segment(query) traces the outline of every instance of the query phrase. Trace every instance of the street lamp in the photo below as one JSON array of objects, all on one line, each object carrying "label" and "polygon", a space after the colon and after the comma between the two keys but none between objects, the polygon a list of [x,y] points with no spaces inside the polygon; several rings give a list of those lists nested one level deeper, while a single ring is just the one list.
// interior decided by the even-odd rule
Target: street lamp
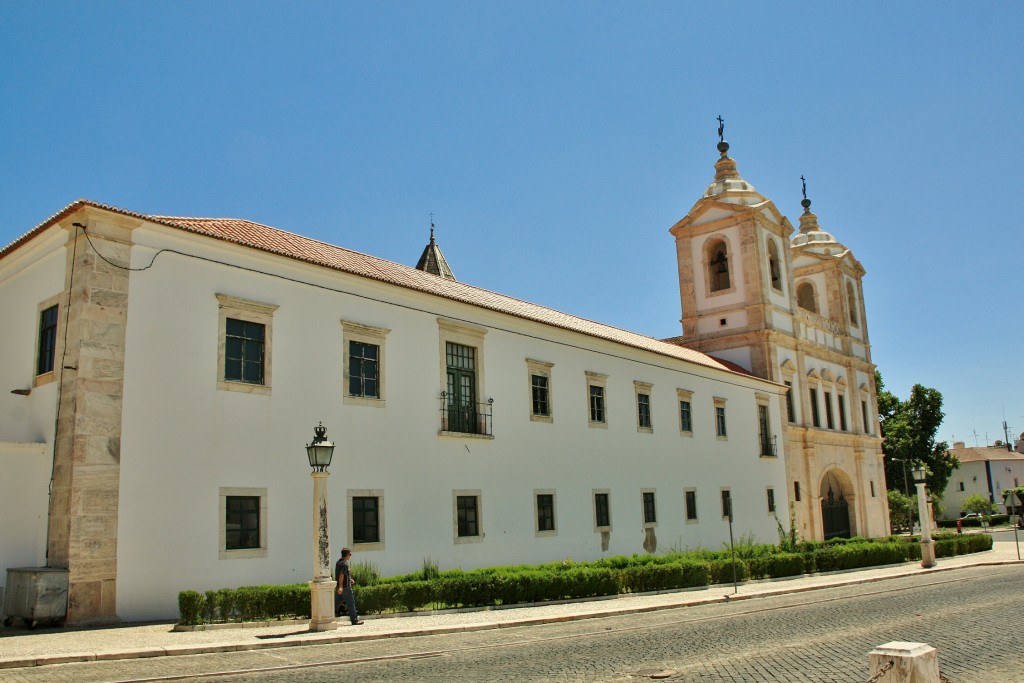
[{"label": "street lamp", "polygon": [[313,481],[313,539],[314,579],[309,582],[311,597],[311,616],[309,631],[334,630],[337,626],[334,615],[334,595],[337,582],[331,579],[330,560],[329,529],[326,482],[329,475],[327,469],[331,462],[334,446],[326,437],[326,429],[321,422],[314,430],[314,439],[306,448]]},{"label": "street lamp", "polygon": [[921,526],[921,564],[923,568],[930,568],[936,565],[934,546],[930,531],[930,519],[928,514],[925,487],[927,473],[923,465],[919,464],[912,470],[917,490],[919,514]]}]

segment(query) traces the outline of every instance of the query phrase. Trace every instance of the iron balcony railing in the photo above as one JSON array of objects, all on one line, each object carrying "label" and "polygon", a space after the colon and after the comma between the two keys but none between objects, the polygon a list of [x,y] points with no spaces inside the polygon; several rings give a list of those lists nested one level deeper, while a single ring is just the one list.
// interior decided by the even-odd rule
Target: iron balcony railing
[{"label": "iron balcony railing", "polygon": [[760,456],[777,456],[777,450],[776,446],[777,436],[774,435],[770,436],[761,434],[759,437],[760,449]]},{"label": "iron balcony railing", "polygon": [[442,391],[440,398],[440,406],[442,425],[442,431],[477,435],[492,436],[492,419],[493,397],[484,403],[474,403],[462,401],[457,397]]}]

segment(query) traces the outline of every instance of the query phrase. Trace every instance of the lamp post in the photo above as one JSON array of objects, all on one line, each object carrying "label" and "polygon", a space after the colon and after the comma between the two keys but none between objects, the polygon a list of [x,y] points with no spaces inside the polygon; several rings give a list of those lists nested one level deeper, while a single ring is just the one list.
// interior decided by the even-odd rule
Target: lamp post
[{"label": "lamp post", "polygon": [[329,523],[327,503],[327,479],[330,475],[327,471],[332,459],[334,444],[326,439],[326,429],[321,422],[314,430],[314,439],[306,448],[313,481],[313,544],[314,578],[309,582],[311,597],[311,618],[309,626],[310,631],[334,630],[337,626],[334,615],[334,596],[337,583],[331,577],[330,562]]},{"label": "lamp post", "polygon": [[917,490],[919,515],[921,526],[921,564],[923,568],[930,568],[936,565],[934,546],[930,531],[930,521],[928,513],[925,490],[926,472],[924,466],[919,464],[912,470]]}]

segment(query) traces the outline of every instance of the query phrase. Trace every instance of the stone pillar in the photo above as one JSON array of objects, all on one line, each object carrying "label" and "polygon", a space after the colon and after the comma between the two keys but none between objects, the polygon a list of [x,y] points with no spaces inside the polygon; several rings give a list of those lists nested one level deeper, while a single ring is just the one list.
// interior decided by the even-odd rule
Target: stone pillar
[{"label": "stone pillar", "polygon": [[941,683],[937,653],[936,649],[923,643],[893,641],[877,647],[869,654],[870,670],[872,677],[887,669],[876,679],[876,683]]},{"label": "stone pillar", "polygon": [[[59,358],[60,396],[54,455],[54,469],[50,500],[47,566],[69,569],[68,623],[116,622],[117,532],[124,358],[128,302],[128,271],[97,257],[97,251],[114,263],[128,265],[130,257],[130,233],[122,227],[100,225],[88,228],[91,245],[80,228],[68,225],[72,237],[68,243],[65,295],[71,298],[58,333],[66,333],[67,342],[63,357]],[[76,213],[71,220],[86,222],[86,215]]]},{"label": "stone pillar", "polygon": [[309,583],[311,594],[311,619],[308,630],[315,631],[331,630],[337,627],[334,614],[334,598],[337,582],[331,579],[329,530],[329,522],[327,502],[327,480],[329,473],[325,471],[315,471],[311,473],[314,482],[313,505],[313,546],[314,578]]}]

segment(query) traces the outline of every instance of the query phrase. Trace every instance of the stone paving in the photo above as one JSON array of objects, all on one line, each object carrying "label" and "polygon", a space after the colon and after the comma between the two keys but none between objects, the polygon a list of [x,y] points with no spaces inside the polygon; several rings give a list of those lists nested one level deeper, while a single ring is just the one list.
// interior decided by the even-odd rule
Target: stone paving
[{"label": "stone paving", "polygon": [[730,602],[830,587],[871,582],[982,565],[1019,564],[1017,545],[1011,541],[996,541],[993,550],[960,557],[940,559],[936,567],[924,570],[917,562],[865,569],[741,583],[736,593],[731,585],[718,585],[698,589],[618,596],[602,599],[542,604],[505,608],[448,611],[391,616],[367,616],[362,626],[352,626],[343,618],[335,631],[308,633],[306,622],[289,622],[260,627],[239,627],[187,632],[174,632],[172,623],[128,625],[106,628],[71,628],[28,631],[20,627],[0,629],[0,669],[24,668],[49,664],[266,649],[306,645],[465,632],[533,624],[554,623],[607,616],[655,611],[689,605]]}]

